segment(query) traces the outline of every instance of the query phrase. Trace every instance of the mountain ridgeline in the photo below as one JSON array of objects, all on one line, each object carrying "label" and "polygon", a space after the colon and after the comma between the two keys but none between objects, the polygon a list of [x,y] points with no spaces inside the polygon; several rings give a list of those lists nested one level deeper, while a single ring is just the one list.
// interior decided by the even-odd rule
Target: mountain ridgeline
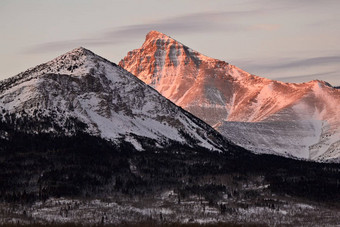
[{"label": "mountain ridgeline", "polygon": [[325,82],[316,80],[301,84],[285,83],[256,76],[248,73],[226,62],[205,56],[162,33],[152,30],[147,36],[141,48],[129,52],[119,65],[138,77],[147,84],[153,87],[163,95],[175,103],[211,125],[227,138],[239,145],[258,153],[268,153],[319,161],[336,161],[340,156],[340,91],[334,88]]},{"label": "mountain ridgeline", "polygon": [[[199,197],[201,205],[220,210],[224,214],[227,210],[236,214],[234,210],[256,207],[274,209],[275,205],[284,207],[296,198],[300,201],[318,202],[336,207],[340,198],[340,165],[333,163],[329,164],[295,160],[273,155],[256,155],[228,140],[203,121],[179,107],[133,75],[122,68],[84,48],[77,48],[53,60],[30,69],[16,76],[0,82],[0,198],[1,208],[11,204],[33,206],[38,203],[40,207],[52,198],[62,197],[88,199],[124,198],[124,202],[134,201],[140,198],[160,198],[164,200],[163,192],[172,191],[177,195],[176,205],[166,205],[172,207],[180,206],[182,200]],[[200,55],[185,47],[184,52],[192,57],[182,57],[183,63],[197,70],[208,62],[203,61]],[[112,219],[117,223],[130,215],[130,206],[129,211],[120,217]],[[32,217],[21,211],[23,218],[31,221]],[[13,211],[13,208],[0,212],[4,215]],[[221,201],[232,204],[227,209]],[[60,208],[59,216],[63,215],[64,208]],[[34,213],[36,208],[30,208],[29,212]],[[145,209],[147,204],[143,201],[142,205]],[[173,60],[173,65],[181,63]],[[221,66],[228,64],[220,62]],[[207,105],[207,110],[213,106]]]},{"label": "mountain ridgeline", "polygon": [[[15,114],[18,118],[28,116],[40,119],[47,117],[53,118],[50,124],[41,124],[40,132],[60,132],[70,136],[74,130],[69,123],[69,119],[74,119],[86,125],[84,132],[118,143],[125,141],[132,144],[138,150],[145,150],[149,143],[160,148],[170,146],[173,142],[194,147],[201,147],[211,150],[220,151],[227,151],[229,146],[233,149],[233,145],[208,125],[199,119],[175,105],[153,89],[125,70],[84,48],[77,48],[51,61],[33,68],[0,83],[0,112]],[[36,130],[29,133],[36,133]]]}]

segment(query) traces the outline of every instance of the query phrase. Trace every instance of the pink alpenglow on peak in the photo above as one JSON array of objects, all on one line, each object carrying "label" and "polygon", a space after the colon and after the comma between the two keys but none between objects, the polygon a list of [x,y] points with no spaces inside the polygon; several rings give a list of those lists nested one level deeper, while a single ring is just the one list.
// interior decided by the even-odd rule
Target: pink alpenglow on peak
[{"label": "pink alpenglow on peak", "polygon": [[340,90],[332,87],[326,82],[317,80],[306,83],[285,83],[253,75],[223,61],[205,56],[162,33],[156,31],[152,31],[147,34],[146,39],[141,48],[129,52],[119,65],[129,71],[147,84],[153,87],[164,96],[217,129],[229,139],[244,147],[260,153],[271,153],[288,156],[322,161],[340,159]]}]

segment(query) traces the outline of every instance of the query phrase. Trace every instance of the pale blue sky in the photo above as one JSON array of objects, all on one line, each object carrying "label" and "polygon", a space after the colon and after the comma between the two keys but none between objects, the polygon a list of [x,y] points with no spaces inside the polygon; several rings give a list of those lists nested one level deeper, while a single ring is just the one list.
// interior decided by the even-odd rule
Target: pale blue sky
[{"label": "pale blue sky", "polygon": [[148,31],[157,30],[170,36],[205,55],[227,61],[251,73],[268,78],[292,82],[301,82],[317,79],[328,81],[333,85],[340,85],[340,1],[336,0],[182,0],[146,0],[117,0],[113,1],[101,0],[0,0],[0,79],[7,78],[36,65],[50,60],[76,47],[83,46],[104,57],[117,63],[125,56],[128,51],[140,47]]}]

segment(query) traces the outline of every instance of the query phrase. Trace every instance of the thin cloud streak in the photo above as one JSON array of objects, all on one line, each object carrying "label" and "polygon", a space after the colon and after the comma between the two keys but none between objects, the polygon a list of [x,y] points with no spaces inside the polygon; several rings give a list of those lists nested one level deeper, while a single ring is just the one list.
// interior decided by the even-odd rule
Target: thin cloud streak
[{"label": "thin cloud streak", "polygon": [[330,71],[332,72],[324,72],[307,74],[305,75],[291,76],[275,78],[272,79],[278,80],[284,82],[289,82],[300,83],[308,81],[317,80],[322,80],[327,82],[333,86],[338,86],[340,85],[339,76],[339,72],[335,71]]},{"label": "thin cloud streak", "polygon": [[[168,18],[155,22],[132,25],[120,27],[108,32],[104,32],[98,36],[90,38],[84,38],[72,40],[66,40],[44,43],[33,46],[26,51],[27,54],[34,54],[59,50],[62,49],[69,49],[81,46],[100,46],[113,45],[128,42],[147,33],[152,30],[157,30],[166,33],[183,34],[205,32],[225,32],[250,31],[248,26],[240,24],[235,20],[240,17],[249,16],[264,13],[260,10],[250,10],[248,11],[230,11],[208,12],[198,13]],[[227,20],[228,24],[221,24],[221,22],[225,23]]]},{"label": "thin cloud streak", "polygon": [[67,49],[67,50],[82,46],[89,46],[87,45],[96,46],[100,46],[114,44],[114,40],[110,40],[90,39],[77,39],[75,40],[67,40],[61,41],[49,42],[33,46],[25,51],[24,52],[24,53],[29,54],[34,54],[45,53],[62,49]]},{"label": "thin cloud streak", "polygon": [[276,69],[294,68],[299,67],[318,66],[322,65],[338,63],[340,62],[340,56],[321,56],[323,57],[318,57],[300,60],[287,63],[283,64],[272,65],[271,68]]},{"label": "thin cloud streak", "polygon": [[[324,56],[305,59],[301,60],[285,59],[277,59],[266,62],[261,64],[257,64],[252,61],[239,61],[235,62],[238,66],[247,71],[255,74],[260,76],[269,75],[271,79],[277,80],[285,82],[294,82],[298,83],[318,79],[326,81],[335,86],[340,86],[340,71],[338,71],[339,66],[340,56],[333,55],[331,56]],[[327,68],[331,67],[333,71],[321,71],[326,66]],[[303,70],[306,74],[300,74]]]},{"label": "thin cloud streak", "polygon": [[251,26],[250,25],[250,30],[268,31],[274,31],[279,29],[280,27],[280,25],[276,24],[256,24]]},{"label": "thin cloud streak", "polygon": [[[294,60],[280,59],[275,60],[275,62],[269,62],[265,64],[259,64],[253,63],[249,61],[244,61],[242,64],[242,61],[239,61],[241,64],[246,65],[247,68],[253,71],[270,71],[281,70],[301,68],[318,66],[339,64],[340,60],[340,56],[324,56],[305,59]],[[279,62],[281,63],[276,63]]]},{"label": "thin cloud streak", "polygon": [[279,77],[274,79],[277,80],[283,81],[296,80],[303,80],[310,79],[308,80],[318,79],[322,79],[322,77],[329,76],[334,76],[338,74],[338,72],[336,71],[330,71],[328,72],[323,72],[311,74],[299,75],[295,76]]},{"label": "thin cloud streak", "polygon": [[282,8],[283,9],[291,9],[304,8],[308,7],[319,8],[326,5],[333,4],[331,3],[337,4],[338,2],[338,0],[322,0],[324,1],[316,0],[298,0],[300,1],[292,0],[278,0],[274,1],[270,0],[253,0],[254,3],[262,5],[265,7],[270,7],[277,6],[279,5],[278,9]]}]

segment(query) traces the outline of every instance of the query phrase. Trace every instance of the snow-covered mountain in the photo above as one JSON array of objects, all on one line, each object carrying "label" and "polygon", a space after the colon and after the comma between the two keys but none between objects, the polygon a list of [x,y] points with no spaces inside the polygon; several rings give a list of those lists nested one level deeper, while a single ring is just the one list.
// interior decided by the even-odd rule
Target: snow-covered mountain
[{"label": "snow-covered mountain", "polygon": [[[181,144],[192,147],[201,147],[216,151],[228,150],[229,142],[212,128],[202,121],[174,104],[156,91],[122,68],[84,48],[77,48],[53,60],[30,69],[16,76],[0,82],[0,111],[3,121],[6,116],[13,114],[18,118],[27,116],[36,119],[52,119],[52,123],[45,120],[39,129],[28,133],[49,132],[59,132],[71,135],[75,130],[69,119],[73,119],[86,125],[85,132],[118,143],[122,141],[129,142],[138,150],[144,150],[146,145],[151,145],[155,147],[164,147],[175,144]],[[0,136],[6,137],[6,133],[0,129]]]},{"label": "snow-covered mountain", "polygon": [[250,74],[228,63],[202,55],[168,36],[156,31],[152,31],[146,35],[146,39],[141,48],[129,52],[119,65],[132,73],[178,105],[205,121],[218,130],[229,139],[240,145],[257,152],[278,154],[322,161],[330,160],[340,157],[340,90],[332,87],[326,82],[316,80],[303,84],[285,83],[267,79]]}]

